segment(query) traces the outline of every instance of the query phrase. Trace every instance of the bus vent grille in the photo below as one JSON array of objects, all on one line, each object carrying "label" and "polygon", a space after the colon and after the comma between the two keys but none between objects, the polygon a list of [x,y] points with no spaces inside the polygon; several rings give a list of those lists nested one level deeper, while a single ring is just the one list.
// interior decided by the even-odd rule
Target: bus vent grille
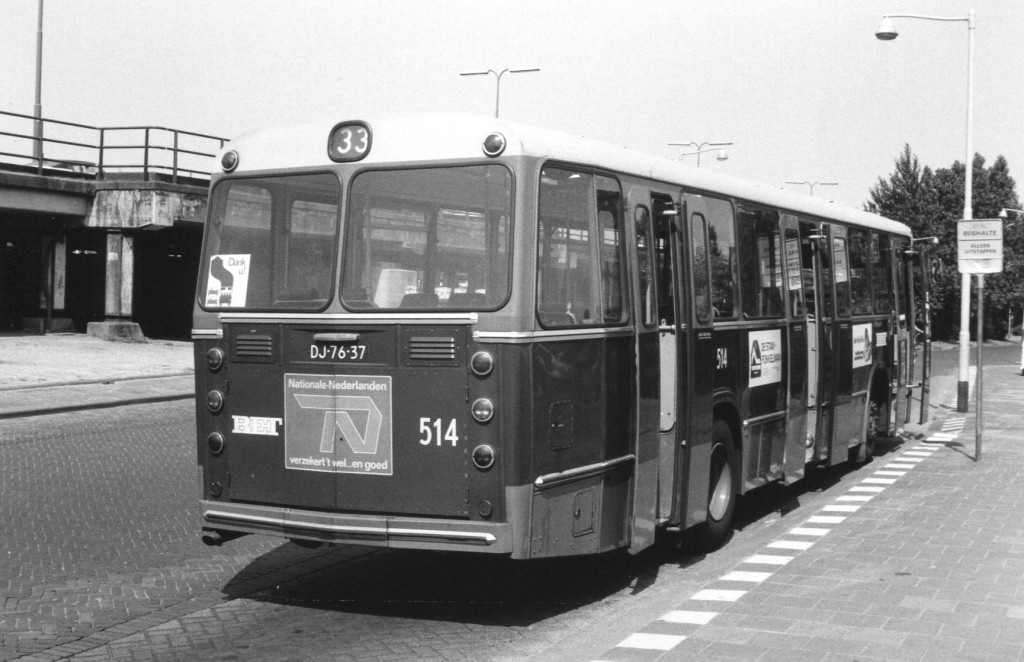
[{"label": "bus vent grille", "polygon": [[274,349],[273,336],[269,335],[263,335],[251,334],[236,337],[234,350],[234,359],[239,361],[266,362],[272,362],[274,357]]},{"label": "bus vent grille", "polygon": [[442,362],[449,365],[456,360],[456,340],[452,337],[410,337],[408,343],[408,358],[413,361],[419,361]]}]

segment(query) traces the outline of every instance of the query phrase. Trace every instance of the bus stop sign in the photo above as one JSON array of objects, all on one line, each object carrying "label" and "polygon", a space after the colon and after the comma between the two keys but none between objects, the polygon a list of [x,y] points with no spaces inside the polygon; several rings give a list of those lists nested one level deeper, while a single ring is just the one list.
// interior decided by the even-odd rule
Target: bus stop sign
[{"label": "bus stop sign", "polygon": [[1003,272],[1003,222],[999,219],[959,220],[957,227],[958,269],[960,273],[975,274],[998,273]]}]

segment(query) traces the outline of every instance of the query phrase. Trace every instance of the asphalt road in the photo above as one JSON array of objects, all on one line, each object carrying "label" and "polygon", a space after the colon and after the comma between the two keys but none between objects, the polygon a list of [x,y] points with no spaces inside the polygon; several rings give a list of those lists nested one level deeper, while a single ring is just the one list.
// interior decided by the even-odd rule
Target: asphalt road
[{"label": "asphalt road", "polygon": [[[0,421],[0,584],[4,599],[0,620],[0,659],[311,660],[570,660],[598,654],[726,570],[789,525],[788,513],[812,511],[872,469],[854,466],[819,474],[790,488],[772,486],[741,502],[735,538],[721,551],[700,557],[664,546],[640,554],[526,563],[475,555],[388,551],[361,547],[334,547],[310,551],[276,539],[251,536],[211,549],[199,541],[193,407],[185,401]],[[956,352],[937,352],[935,372],[955,371]],[[1009,347],[989,352],[990,361],[1014,364],[1020,349]]]}]

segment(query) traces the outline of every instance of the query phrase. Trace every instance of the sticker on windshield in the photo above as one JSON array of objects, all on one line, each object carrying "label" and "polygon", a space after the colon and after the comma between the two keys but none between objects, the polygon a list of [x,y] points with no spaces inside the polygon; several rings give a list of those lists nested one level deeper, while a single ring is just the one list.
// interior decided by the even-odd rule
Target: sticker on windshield
[{"label": "sticker on windshield", "polygon": [[286,374],[284,387],[285,407],[284,425],[285,433],[285,468],[298,470],[379,475],[393,475],[391,376],[343,376],[308,374]]},{"label": "sticker on windshield", "polygon": [[251,255],[247,254],[213,255],[210,260],[205,301],[205,307],[245,307]]}]

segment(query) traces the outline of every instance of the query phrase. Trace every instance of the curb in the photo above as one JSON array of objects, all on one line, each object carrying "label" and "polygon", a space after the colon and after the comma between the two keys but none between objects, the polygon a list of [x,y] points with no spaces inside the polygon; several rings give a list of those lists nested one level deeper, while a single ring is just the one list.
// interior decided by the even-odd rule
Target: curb
[{"label": "curb", "polygon": [[137,375],[121,377],[78,380],[74,380],[57,382],[49,382],[38,384],[0,387],[0,392],[18,391],[36,389],[51,388],[69,386],[79,386],[93,384],[110,384],[127,381],[150,379],[158,379],[189,376],[194,376],[194,371],[186,371],[177,373],[166,373],[147,375]]},{"label": "curb", "polygon": [[58,406],[2,412],[0,412],[0,420],[16,418],[23,418],[96,409],[113,408],[123,406],[170,401],[194,398],[194,392],[184,393],[179,392],[162,395],[148,396],[143,397]]}]

